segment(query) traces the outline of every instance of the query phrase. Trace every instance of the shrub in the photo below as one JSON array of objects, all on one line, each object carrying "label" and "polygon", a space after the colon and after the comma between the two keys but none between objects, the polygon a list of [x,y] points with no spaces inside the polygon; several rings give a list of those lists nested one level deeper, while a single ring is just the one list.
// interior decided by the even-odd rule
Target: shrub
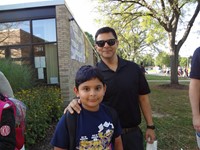
[{"label": "shrub", "polygon": [[23,65],[17,64],[11,60],[7,59],[0,59],[0,69],[4,74],[10,83],[12,88],[14,92],[21,91],[19,90],[31,88],[35,85],[35,81],[33,69],[29,66],[27,65]]},{"label": "shrub", "polygon": [[26,148],[36,143],[40,140],[43,139],[46,135],[46,130],[51,127],[52,122],[58,121],[59,116],[60,118],[63,112],[63,106],[62,108],[63,102],[61,98],[60,91],[61,90],[57,87],[53,86],[44,86],[42,87],[36,87],[32,89],[27,90],[23,90],[20,92],[14,93],[16,98],[21,100],[25,103],[27,107],[26,120],[26,130],[25,134],[26,138]]}]

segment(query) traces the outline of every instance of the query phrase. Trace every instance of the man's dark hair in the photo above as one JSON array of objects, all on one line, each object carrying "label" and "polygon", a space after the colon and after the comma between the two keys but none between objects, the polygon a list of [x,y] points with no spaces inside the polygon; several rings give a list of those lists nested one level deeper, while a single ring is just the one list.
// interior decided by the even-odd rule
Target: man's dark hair
[{"label": "man's dark hair", "polygon": [[101,28],[96,32],[95,37],[95,42],[96,40],[98,35],[103,33],[107,33],[111,32],[115,38],[115,39],[119,39],[117,37],[117,35],[114,29],[110,27],[103,27]]},{"label": "man's dark hair", "polygon": [[99,69],[93,66],[89,65],[85,65],[83,66],[77,71],[75,79],[75,85],[78,90],[79,85],[85,82],[94,78],[98,78],[103,84],[103,85],[105,84],[103,75],[101,73]]}]

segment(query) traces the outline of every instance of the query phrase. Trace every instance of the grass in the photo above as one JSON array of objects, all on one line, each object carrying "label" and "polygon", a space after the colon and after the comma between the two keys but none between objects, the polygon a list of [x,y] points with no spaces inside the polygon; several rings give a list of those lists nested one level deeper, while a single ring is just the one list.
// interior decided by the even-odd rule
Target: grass
[{"label": "grass", "polygon": [[[148,81],[149,80],[170,80],[170,76],[163,76],[155,75],[147,74],[145,75]],[[179,80],[188,80],[188,78],[184,77],[179,77]]]},{"label": "grass", "polygon": [[[155,124],[157,129],[155,130],[158,142],[158,150],[197,150],[197,146],[195,137],[195,133],[192,124],[192,120],[191,109],[189,101],[188,93],[188,89],[178,89],[166,88],[162,88],[157,85],[165,84],[167,84],[163,82],[162,81],[158,83],[150,82],[149,83],[151,90],[150,99],[152,107],[154,123]],[[146,124],[144,122],[144,118],[141,125],[142,130],[145,131]],[[189,82],[187,82],[183,84],[188,86]]]}]

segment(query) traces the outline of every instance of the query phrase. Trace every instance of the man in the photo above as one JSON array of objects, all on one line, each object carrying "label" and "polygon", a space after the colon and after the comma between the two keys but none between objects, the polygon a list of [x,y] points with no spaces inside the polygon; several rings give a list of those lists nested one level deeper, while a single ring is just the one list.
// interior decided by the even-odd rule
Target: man
[{"label": "man", "polygon": [[192,115],[194,130],[195,128],[196,132],[200,133],[200,47],[195,50],[195,51],[192,58],[191,68],[190,77],[191,78],[189,88],[189,97],[191,105],[192,111]]},{"label": "man", "polygon": [[[115,30],[109,27],[103,27],[96,32],[95,39],[95,47],[101,58],[101,61],[96,65],[101,71],[104,77],[107,86],[107,90],[105,94],[103,102],[109,106],[113,107],[117,112],[119,117],[122,128],[122,138],[124,150],[143,150],[143,136],[139,126],[141,122],[141,116],[140,107],[142,111],[147,124],[147,129],[145,134],[145,138],[149,143],[153,143],[155,139],[155,133],[154,131],[155,127],[153,123],[152,116],[151,108],[148,95],[150,91],[149,87],[144,75],[141,71],[139,66],[132,62],[123,59],[118,56],[116,52],[118,47],[119,43]],[[81,109],[76,100],[74,100],[68,105],[67,109],[72,113],[73,112],[72,108],[79,113]]]},{"label": "man", "polygon": [[142,61],[140,65],[141,70],[145,76],[145,72],[146,73],[148,74],[149,73],[145,70],[144,63]]}]

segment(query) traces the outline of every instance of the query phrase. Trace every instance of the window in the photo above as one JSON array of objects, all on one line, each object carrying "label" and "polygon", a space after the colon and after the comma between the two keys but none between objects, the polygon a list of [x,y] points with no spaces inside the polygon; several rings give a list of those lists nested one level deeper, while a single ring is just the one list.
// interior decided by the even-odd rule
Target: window
[{"label": "window", "polygon": [[0,23],[0,46],[5,45],[14,45],[25,44],[30,43],[30,22],[28,21],[22,21],[20,22],[16,22],[4,23]]},{"label": "window", "polygon": [[56,32],[55,19],[45,19],[41,20],[34,20],[32,21],[33,29],[33,43],[37,43],[50,42],[56,42]]}]

